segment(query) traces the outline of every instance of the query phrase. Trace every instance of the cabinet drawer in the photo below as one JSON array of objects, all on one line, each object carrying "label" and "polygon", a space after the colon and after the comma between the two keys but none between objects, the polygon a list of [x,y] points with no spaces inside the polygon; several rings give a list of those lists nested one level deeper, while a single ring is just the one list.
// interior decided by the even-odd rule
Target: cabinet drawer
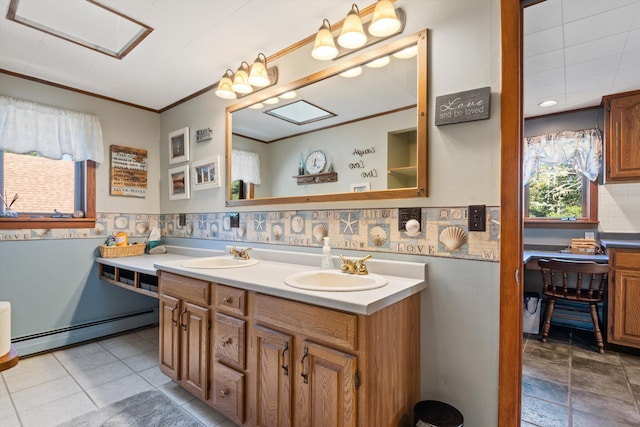
[{"label": "cabinet drawer", "polygon": [[194,303],[199,305],[208,306],[210,302],[210,288],[209,283],[204,281],[190,278],[165,272],[162,272],[160,278],[160,292],[163,294],[169,294]]},{"label": "cabinet drawer", "polygon": [[214,377],[212,393],[212,405],[222,413],[234,422],[240,424],[244,423],[244,375],[236,371],[217,362],[215,362],[213,367]]},{"label": "cabinet drawer", "polygon": [[269,296],[258,294],[255,300],[255,320],[300,333],[310,338],[314,338],[352,350],[357,350],[357,319],[356,315]]},{"label": "cabinet drawer", "polygon": [[215,357],[239,369],[245,369],[245,321],[217,312],[215,322],[215,342],[214,347]]},{"label": "cabinet drawer", "polygon": [[640,251],[628,250],[614,249],[613,254],[613,266],[616,268],[623,268],[640,269]]},{"label": "cabinet drawer", "polygon": [[246,315],[246,297],[247,291],[222,285],[216,285],[215,290],[215,307],[228,313],[235,314],[241,316]]}]

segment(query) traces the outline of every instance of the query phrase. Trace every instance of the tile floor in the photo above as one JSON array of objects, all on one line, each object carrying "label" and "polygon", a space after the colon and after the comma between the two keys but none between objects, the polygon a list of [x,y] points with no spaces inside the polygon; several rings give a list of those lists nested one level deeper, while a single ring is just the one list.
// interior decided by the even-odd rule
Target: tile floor
[{"label": "tile floor", "polygon": [[138,393],[155,388],[164,393],[194,417],[193,426],[236,427],[229,420],[184,390],[160,371],[158,367],[158,328],[149,328],[57,351],[21,359],[17,366],[0,373],[0,427],[46,427],[53,426]]},{"label": "tile floor", "polygon": [[525,335],[523,348],[522,427],[605,427],[640,426],[640,357],[611,351],[599,354],[596,350],[592,332],[566,328],[553,325],[547,343],[541,343],[538,335]]}]

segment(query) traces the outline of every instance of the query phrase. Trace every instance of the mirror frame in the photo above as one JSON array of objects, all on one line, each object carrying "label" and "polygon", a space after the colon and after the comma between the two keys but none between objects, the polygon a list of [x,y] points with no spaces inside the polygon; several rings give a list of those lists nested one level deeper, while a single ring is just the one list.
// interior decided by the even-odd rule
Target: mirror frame
[{"label": "mirror frame", "polygon": [[[225,117],[226,163],[226,207],[313,202],[323,202],[394,199],[424,197],[428,196],[427,162],[428,158],[427,69],[427,28],[410,36],[394,41],[363,54],[340,62],[310,75],[284,85],[267,88],[255,94],[244,97],[241,101],[226,108]],[[332,193],[312,195],[282,196],[274,197],[231,200],[231,158],[233,134],[232,129],[232,113],[264,100],[292,90],[298,89],[333,76],[356,66],[370,61],[380,56],[394,52],[414,44],[418,45],[417,64],[417,142],[417,167],[416,186],[399,189],[376,190],[361,192]]]}]

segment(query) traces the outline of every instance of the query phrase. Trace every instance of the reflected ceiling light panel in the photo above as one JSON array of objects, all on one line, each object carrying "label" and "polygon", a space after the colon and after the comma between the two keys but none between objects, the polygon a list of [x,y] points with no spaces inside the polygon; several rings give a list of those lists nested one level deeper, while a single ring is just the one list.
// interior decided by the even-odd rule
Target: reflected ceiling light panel
[{"label": "reflected ceiling light panel", "polygon": [[257,103],[248,107],[248,108],[253,109],[261,109],[265,106],[264,105],[263,103]]},{"label": "reflected ceiling light panel", "polygon": [[379,58],[378,58],[369,62],[364,65],[371,68],[380,68],[385,66],[389,64],[390,60],[389,56],[384,56]]},{"label": "reflected ceiling light panel", "polygon": [[406,59],[411,58],[417,55],[418,49],[417,50],[417,45],[414,45],[401,50],[392,54],[395,58],[402,59]]},{"label": "reflected ceiling light panel", "polygon": [[216,89],[215,94],[219,97],[225,99],[236,99],[237,97],[236,93],[233,90],[231,86],[232,84],[233,71],[229,69],[227,70],[220,80]]},{"label": "reflected ceiling light panel", "polygon": [[268,99],[267,99],[263,101],[265,103],[263,104],[268,104],[270,105],[275,104],[279,102],[279,98],[277,97],[273,97]]},{"label": "reflected ceiling light panel", "polygon": [[559,102],[555,100],[545,100],[547,101],[540,102],[538,105],[541,107],[548,107],[555,106]]},{"label": "reflected ceiling light panel", "polygon": [[390,0],[379,0],[377,1],[371,22],[368,28],[368,32],[373,36],[380,37],[387,37],[397,32],[402,25]]},{"label": "reflected ceiling light panel", "polygon": [[296,90],[292,90],[279,95],[279,98],[284,99],[292,99],[296,97],[297,95],[298,94],[294,91]]},{"label": "reflected ceiling light panel", "polygon": [[338,50],[335,45],[333,37],[331,33],[331,27],[328,20],[324,19],[322,24],[316,36],[312,53],[312,57],[318,60],[329,60],[335,58],[338,54]]},{"label": "reflected ceiling light panel", "polygon": [[264,54],[260,53],[254,62],[250,67],[248,80],[251,85],[260,88],[268,86],[270,84],[270,80],[267,71],[267,59]]},{"label": "reflected ceiling light panel", "polygon": [[236,93],[244,94],[249,93],[253,91],[252,87],[248,80],[249,65],[244,61],[243,61],[238,69],[235,74],[233,80],[231,87]]},{"label": "reflected ceiling light panel", "polygon": [[350,78],[358,76],[362,73],[362,67],[358,66],[353,68],[351,68],[339,74],[342,76],[348,78]]},{"label": "reflected ceiling light panel", "polygon": [[344,48],[353,49],[361,47],[366,43],[367,37],[364,32],[362,22],[359,15],[359,10],[356,4],[353,4],[344,22],[340,35],[337,40],[339,45]]}]

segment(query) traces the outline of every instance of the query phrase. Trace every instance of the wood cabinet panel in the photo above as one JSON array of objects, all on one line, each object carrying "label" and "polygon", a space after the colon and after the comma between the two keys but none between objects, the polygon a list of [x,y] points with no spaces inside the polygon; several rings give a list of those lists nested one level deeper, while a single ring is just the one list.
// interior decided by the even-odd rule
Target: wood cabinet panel
[{"label": "wood cabinet panel", "polygon": [[357,315],[346,313],[264,295],[256,295],[255,308],[255,319],[281,328],[301,333],[308,337],[313,338],[351,350],[357,350]]},{"label": "wood cabinet panel", "polygon": [[161,277],[162,279],[160,283],[162,293],[178,296],[182,299],[205,306],[208,306],[210,302],[210,288],[208,282],[181,276],[170,273],[163,272]]},{"label": "wood cabinet panel", "polygon": [[208,363],[209,357],[209,309],[198,306],[190,303],[185,303],[184,313],[180,317],[180,323],[182,331],[181,342],[182,346],[181,351],[181,385],[195,395],[204,400],[207,400]]},{"label": "wood cabinet panel", "polygon": [[620,250],[616,249],[613,253],[613,261],[612,265],[614,265],[616,269],[636,269],[640,270],[640,251],[626,250]]},{"label": "wood cabinet panel", "polygon": [[246,315],[246,299],[247,291],[218,284],[215,288],[215,309],[240,316]]},{"label": "wood cabinet panel", "polygon": [[246,321],[232,317],[221,313],[216,313],[216,319],[215,332],[214,353],[217,358],[239,369],[245,369],[245,345],[246,339],[245,340]]},{"label": "wood cabinet panel", "polygon": [[257,325],[254,329],[256,341],[256,425],[260,427],[288,427],[292,425],[292,418],[291,399],[292,393],[291,382],[294,372],[291,362],[293,348],[292,337]]},{"label": "wood cabinet panel", "polygon": [[244,375],[236,371],[217,362],[214,362],[213,373],[213,385],[212,394],[213,406],[234,422],[240,424],[244,423],[244,404],[245,400],[244,385]]},{"label": "wood cabinet panel", "polygon": [[604,97],[606,114],[605,121],[606,153],[606,182],[640,182],[640,134],[640,91],[636,91]]},{"label": "wood cabinet panel", "polygon": [[159,357],[160,370],[173,379],[179,380],[179,367],[178,363],[179,357],[179,335],[180,331],[177,320],[179,314],[180,300],[172,296],[160,294],[159,298],[160,310]]},{"label": "wood cabinet panel", "polygon": [[615,284],[614,285],[615,301],[613,319],[613,332],[612,337],[608,340],[611,342],[634,347],[640,346],[640,271],[620,270],[616,270],[614,277]]}]

